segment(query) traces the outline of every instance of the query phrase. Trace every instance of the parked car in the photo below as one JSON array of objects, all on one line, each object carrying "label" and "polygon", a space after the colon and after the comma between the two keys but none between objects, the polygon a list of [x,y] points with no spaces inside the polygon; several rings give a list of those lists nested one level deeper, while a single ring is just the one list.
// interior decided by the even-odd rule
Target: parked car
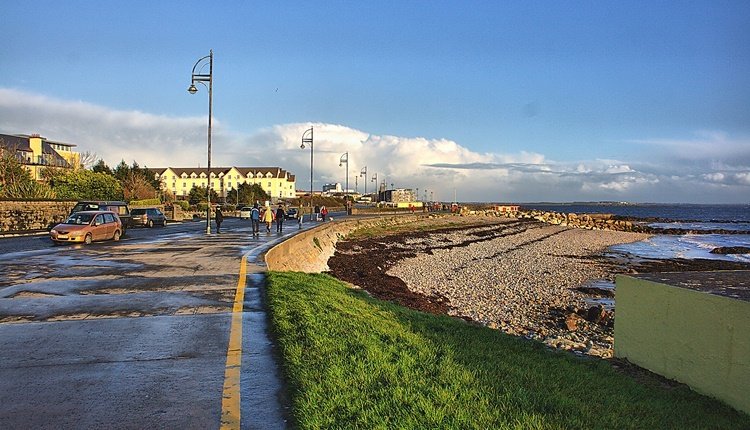
[{"label": "parked car", "polygon": [[117,214],[122,223],[122,235],[125,235],[127,227],[130,223],[130,212],[126,202],[122,201],[80,201],[72,208],[70,215],[82,211],[110,211]]},{"label": "parked car", "polygon": [[252,207],[248,206],[244,207],[243,206],[240,210],[240,219],[250,219]]},{"label": "parked car", "polygon": [[295,219],[297,218],[298,210],[297,208],[291,208],[287,209],[285,216],[286,219]]},{"label": "parked car", "polygon": [[50,239],[56,243],[82,243],[89,244],[95,241],[107,240],[111,239],[115,241],[119,240],[123,232],[123,223],[116,213],[111,211],[79,211],[69,216],[64,222],[57,225],[50,230]]},{"label": "parked car", "polygon": [[130,213],[130,226],[145,226],[150,228],[155,225],[159,225],[163,227],[166,225],[166,215],[157,208],[135,208]]}]

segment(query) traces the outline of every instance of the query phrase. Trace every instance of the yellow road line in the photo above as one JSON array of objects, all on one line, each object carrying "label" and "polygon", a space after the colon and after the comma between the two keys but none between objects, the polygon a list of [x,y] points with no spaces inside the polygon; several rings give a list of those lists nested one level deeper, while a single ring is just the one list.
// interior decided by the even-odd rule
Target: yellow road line
[{"label": "yellow road line", "polygon": [[221,429],[240,429],[240,376],[242,353],[242,319],[247,269],[247,253],[241,259],[239,275],[233,306],[230,333],[225,371],[222,400]]}]

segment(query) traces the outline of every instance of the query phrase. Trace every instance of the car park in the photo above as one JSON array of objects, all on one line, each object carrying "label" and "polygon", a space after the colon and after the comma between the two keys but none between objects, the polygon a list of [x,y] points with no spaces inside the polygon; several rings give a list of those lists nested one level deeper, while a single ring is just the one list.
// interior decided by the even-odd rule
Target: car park
[{"label": "car park", "polygon": [[155,225],[166,226],[166,215],[157,208],[134,208],[130,213],[130,226],[143,226],[151,228]]},{"label": "car park", "polygon": [[250,219],[251,215],[252,207],[248,206],[247,206],[240,208],[240,219]]},{"label": "car park", "polygon": [[122,235],[123,231],[123,223],[115,212],[109,211],[78,211],[69,216],[64,222],[56,225],[50,232],[50,237],[53,242],[58,243],[82,243],[89,244],[95,241],[110,240],[118,241]]},{"label": "car park", "polygon": [[285,216],[286,219],[296,219],[298,214],[298,209],[296,208],[291,208],[287,209]]},{"label": "car park", "polygon": [[124,235],[128,226],[130,223],[130,212],[126,202],[122,201],[95,201],[79,201],[73,208],[70,213],[70,215],[82,211],[111,211],[118,215],[119,218],[122,223],[122,235]]}]

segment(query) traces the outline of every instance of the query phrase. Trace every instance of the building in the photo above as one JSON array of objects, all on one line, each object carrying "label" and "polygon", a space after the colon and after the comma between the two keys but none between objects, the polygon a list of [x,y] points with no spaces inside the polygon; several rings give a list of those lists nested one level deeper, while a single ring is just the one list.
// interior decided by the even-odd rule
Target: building
[{"label": "building", "polygon": [[344,193],[340,183],[334,183],[332,184],[324,184],[322,187],[322,191],[323,195],[331,195]]},{"label": "building", "polygon": [[[295,175],[279,167],[212,167],[210,172],[211,188],[215,190],[220,197],[226,198],[229,193],[238,189],[240,184],[257,184],[274,199],[296,198]],[[186,168],[168,167],[159,169],[149,169],[162,184],[162,189],[169,191],[178,199],[186,199],[192,187],[206,187],[208,182],[207,168]]]},{"label": "building", "polygon": [[[416,203],[416,199],[414,191],[411,189],[392,189],[379,192],[379,201],[388,203],[389,206],[406,207],[410,204]],[[421,206],[420,202],[419,206]]]},{"label": "building", "polygon": [[76,145],[66,143],[50,141],[43,137],[37,134],[27,135],[10,135],[0,134],[0,151],[11,151],[15,153],[16,157],[31,174],[34,179],[41,180],[42,176],[41,172],[46,168],[71,169],[80,167],[80,154],[72,150]]}]

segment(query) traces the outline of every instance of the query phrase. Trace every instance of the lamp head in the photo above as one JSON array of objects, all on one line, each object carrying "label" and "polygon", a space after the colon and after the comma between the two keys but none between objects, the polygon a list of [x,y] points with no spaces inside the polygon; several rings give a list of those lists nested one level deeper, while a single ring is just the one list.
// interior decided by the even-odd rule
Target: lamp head
[{"label": "lamp head", "polygon": [[305,146],[303,142],[300,146],[301,149],[305,149]]},{"label": "lamp head", "polygon": [[189,88],[188,87],[188,92],[191,94],[195,94],[198,90],[194,84],[191,84]]},{"label": "lamp head", "polygon": [[339,167],[342,167],[342,163],[340,161]]}]

